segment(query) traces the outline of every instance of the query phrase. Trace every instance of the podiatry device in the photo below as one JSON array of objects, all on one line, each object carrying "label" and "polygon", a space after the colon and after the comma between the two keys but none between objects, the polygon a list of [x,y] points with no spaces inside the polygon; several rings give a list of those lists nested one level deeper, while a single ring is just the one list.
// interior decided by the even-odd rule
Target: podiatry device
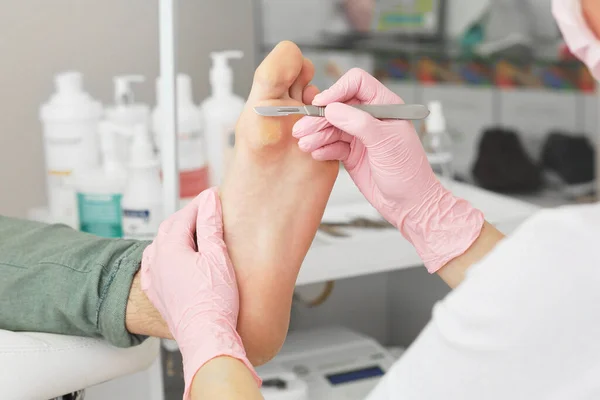
[{"label": "podiatry device", "polygon": [[[375,118],[380,119],[420,120],[425,118],[429,115],[429,111],[426,106],[418,104],[397,104],[393,105],[351,105],[355,108],[366,112]],[[255,107],[253,108],[259,115],[273,117],[285,116],[294,114],[298,114],[317,117],[325,117],[325,107],[307,105],[298,107],[290,106],[277,106]]]},{"label": "podiatry device", "polygon": [[[395,359],[390,353],[372,338],[341,327],[330,327],[313,330],[293,332],[289,334],[281,351],[273,360],[264,366],[256,368],[258,373],[264,381],[262,391],[267,400],[364,400],[381,378],[391,367]],[[305,390],[301,381],[306,383],[308,396],[304,396]]]}]

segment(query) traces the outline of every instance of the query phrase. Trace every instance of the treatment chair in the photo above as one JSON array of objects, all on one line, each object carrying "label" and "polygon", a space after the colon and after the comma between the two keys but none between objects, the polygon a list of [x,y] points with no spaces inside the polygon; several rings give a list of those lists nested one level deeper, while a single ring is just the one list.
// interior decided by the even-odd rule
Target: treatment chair
[{"label": "treatment chair", "polygon": [[[130,348],[117,348],[97,339],[43,333],[15,332],[0,330],[0,399],[17,400],[68,398],[75,400],[83,399],[83,390],[102,383],[147,369],[157,358],[160,346],[158,339],[150,338],[140,345]],[[151,397],[146,394],[143,398],[162,399],[162,383],[160,393],[153,393]],[[116,399],[132,398],[128,395],[115,393],[109,398]],[[158,371],[158,376],[151,379],[162,379]]]}]

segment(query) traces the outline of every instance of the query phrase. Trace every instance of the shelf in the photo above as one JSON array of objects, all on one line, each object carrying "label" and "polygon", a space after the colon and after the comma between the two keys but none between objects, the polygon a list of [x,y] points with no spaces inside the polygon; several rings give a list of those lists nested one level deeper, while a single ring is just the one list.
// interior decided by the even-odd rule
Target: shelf
[{"label": "shelf", "polygon": [[[379,230],[377,231],[356,229],[349,238],[339,238],[326,242],[316,240],[308,253],[297,281],[298,285],[307,284],[417,267],[421,266],[422,262],[410,243],[403,238],[399,232],[394,229]],[[527,218],[540,209],[538,206],[506,196],[490,192],[465,183],[453,182],[446,186],[456,195],[469,201],[477,208],[483,211],[487,220],[506,234],[510,234]],[[329,208],[342,207],[341,203],[342,199],[350,200],[352,196],[346,184],[342,184],[334,189],[333,204],[328,205]],[[365,201],[355,197],[356,207],[364,207]]]}]

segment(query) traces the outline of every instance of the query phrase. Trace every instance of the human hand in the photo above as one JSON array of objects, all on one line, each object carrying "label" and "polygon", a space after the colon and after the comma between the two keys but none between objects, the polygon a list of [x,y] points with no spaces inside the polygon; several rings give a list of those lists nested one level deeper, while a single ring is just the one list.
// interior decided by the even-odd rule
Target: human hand
[{"label": "human hand", "polygon": [[483,225],[483,215],[463,200],[456,198],[441,185],[432,170],[419,138],[410,122],[398,120],[378,120],[366,113],[344,104],[403,104],[402,99],[389,90],[372,76],[360,69],[353,69],[346,74],[333,86],[315,97],[313,105],[326,106],[325,118],[305,117],[295,125],[293,135],[299,139],[299,146],[318,160],[340,160],[360,190],[370,203],[414,245],[430,272],[434,272],[465,251],[477,238]]},{"label": "human hand", "polygon": [[596,0],[553,0],[552,5],[552,11],[565,41],[571,52],[587,65],[591,73],[596,79],[600,79],[600,46],[598,43],[600,39],[600,3]]},{"label": "human hand", "polygon": [[157,237],[144,253],[141,270],[141,282],[143,290],[165,320],[182,353],[184,368],[185,388],[184,400],[189,398],[192,380],[197,371],[207,362],[216,357],[227,356],[239,359],[252,371],[256,380],[260,381],[246,356],[241,339],[236,331],[239,303],[238,291],[235,274],[223,238],[223,226],[221,204],[217,192],[214,188],[203,192],[188,205],[161,224]]}]

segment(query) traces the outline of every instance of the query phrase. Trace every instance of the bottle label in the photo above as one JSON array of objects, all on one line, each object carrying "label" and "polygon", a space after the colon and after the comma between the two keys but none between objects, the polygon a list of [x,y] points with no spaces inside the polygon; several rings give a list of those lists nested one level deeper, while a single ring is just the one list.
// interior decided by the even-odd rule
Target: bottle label
[{"label": "bottle label", "polygon": [[123,234],[125,239],[148,240],[153,240],[157,234],[161,219],[162,210],[158,206],[146,209],[123,209]]},{"label": "bottle label", "polygon": [[121,194],[98,194],[78,193],[77,198],[80,227],[81,231],[104,237],[113,238],[119,238],[123,236],[122,224],[121,201]]}]

